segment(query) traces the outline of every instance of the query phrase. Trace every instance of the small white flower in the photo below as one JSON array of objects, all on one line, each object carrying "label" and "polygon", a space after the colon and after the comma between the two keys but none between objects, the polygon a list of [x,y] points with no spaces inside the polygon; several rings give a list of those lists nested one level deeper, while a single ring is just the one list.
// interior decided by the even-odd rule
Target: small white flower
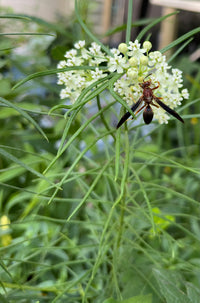
[{"label": "small white flower", "polygon": [[84,60],[80,57],[73,57],[69,59],[68,58],[66,65],[69,66],[78,66],[82,65],[83,61]]},{"label": "small white flower", "polygon": [[71,89],[67,87],[63,89],[62,89],[60,93],[60,98],[63,99],[70,97],[71,93]]},{"label": "small white flower", "polygon": [[108,63],[108,69],[110,72],[114,72],[117,71],[117,73],[123,73],[124,69],[127,69],[128,68],[128,64],[126,58],[121,55],[115,55],[114,57],[110,57]]},{"label": "small white flower", "polygon": [[99,68],[96,68],[95,71],[91,71],[92,79],[96,80],[95,81],[108,75],[106,74],[104,74],[102,70],[99,70]]},{"label": "small white flower", "polygon": [[154,66],[155,68],[159,68],[160,64],[164,64],[162,63],[166,62],[166,56],[163,56],[159,51],[156,51],[149,53],[149,57],[150,59],[149,64],[150,66]]},{"label": "small white flower", "polygon": [[120,51],[118,49],[114,48],[113,48],[110,50],[113,55],[116,56],[120,55]]},{"label": "small white flower", "polygon": [[85,44],[85,40],[82,40],[78,41],[78,42],[74,44],[74,46],[76,49],[80,49],[84,48]]},{"label": "small white flower", "polygon": [[95,56],[96,55],[101,55],[102,54],[100,45],[95,42],[92,42],[91,44],[91,48],[90,46],[89,50],[91,54],[91,55]]},{"label": "small white flower", "polygon": [[168,124],[168,120],[170,119],[169,114],[168,116],[162,108],[154,108],[156,107],[153,108],[154,114],[154,118],[157,119],[160,124]]},{"label": "small white flower", "polygon": [[187,89],[183,89],[181,92],[182,97],[185,99],[189,99],[189,93]]},{"label": "small white flower", "polygon": [[57,66],[58,70],[59,69],[66,67],[66,63],[68,63],[64,60],[63,60],[59,62]]},{"label": "small white flower", "polygon": [[73,49],[71,49],[71,50],[66,52],[64,56],[68,59],[75,57],[77,54],[77,50]]},{"label": "small white flower", "polygon": [[128,55],[131,56],[135,57],[139,59],[143,54],[143,53],[147,52],[145,50],[140,48],[140,44],[137,39],[136,41],[135,39],[135,42],[131,42],[130,40],[128,48],[129,50]]}]

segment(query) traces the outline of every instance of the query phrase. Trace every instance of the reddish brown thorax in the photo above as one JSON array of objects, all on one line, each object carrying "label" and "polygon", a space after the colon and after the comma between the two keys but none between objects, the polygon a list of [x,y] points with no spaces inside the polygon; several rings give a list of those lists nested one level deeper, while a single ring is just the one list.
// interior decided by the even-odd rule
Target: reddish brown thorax
[{"label": "reddish brown thorax", "polygon": [[149,86],[151,85],[151,81],[147,81],[139,84],[140,86],[143,90],[143,100],[148,103],[151,103],[153,99],[153,92],[151,88]]}]

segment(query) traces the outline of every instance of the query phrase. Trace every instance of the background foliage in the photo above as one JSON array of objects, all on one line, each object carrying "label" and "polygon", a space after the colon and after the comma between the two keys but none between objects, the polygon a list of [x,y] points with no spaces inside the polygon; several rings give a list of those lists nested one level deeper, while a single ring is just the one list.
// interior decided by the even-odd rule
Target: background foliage
[{"label": "background foliage", "polygon": [[[0,210],[1,214],[0,281],[2,287],[0,295],[1,302],[102,302],[106,303],[165,302],[199,302],[200,266],[199,244],[200,240],[199,209],[200,194],[199,185],[200,177],[199,138],[199,89],[200,67],[198,62],[192,64],[186,56],[180,55],[170,63],[184,71],[185,85],[190,90],[190,99],[181,109],[181,114],[185,121],[184,126],[172,119],[168,125],[159,125],[155,122],[146,127],[140,118],[119,131],[114,129],[119,117],[119,105],[106,89],[87,104],[76,108],[70,108],[71,116],[65,115],[66,111],[59,98],[59,88],[56,84],[56,74],[47,71],[56,67],[57,62],[76,40],[86,37],[85,32],[88,28],[83,32],[76,21],[83,22],[77,10],[77,19],[73,18],[66,27],[62,24],[49,24],[42,20],[25,16],[12,16],[12,22],[21,24],[21,33],[32,32],[38,35],[19,35],[12,39],[8,36],[3,36],[0,44],[1,58],[0,101],[1,105],[0,118],[1,133],[0,160]],[[14,90],[11,89],[18,81],[34,73],[46,77],[28,77],[32,79]],[[52,108],[58,105],[57,109],[48,114]],[[126,33],[130,35],[130,25]]]}]

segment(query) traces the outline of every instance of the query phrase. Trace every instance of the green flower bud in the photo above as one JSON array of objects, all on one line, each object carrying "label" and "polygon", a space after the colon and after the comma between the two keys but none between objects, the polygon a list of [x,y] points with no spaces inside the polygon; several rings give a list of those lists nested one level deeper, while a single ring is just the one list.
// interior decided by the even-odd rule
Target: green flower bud
[{"label": "green flower bud", "polygon": [[152,45],[150,41],[145,41],[143,44],[143,48],[147,51],[149,51],[152,47]]},{"label": "green flower bud", "polygon": [[138,73],[136,69],[134,68],[129,68],[127,72],[128,77],[132,79],[136,79],[138,77]]},{"label": "green flower bud", "polygon": [[138,65],[138,61],[135,57],[131,57],[129,60],[129,62],[130,66],[135,67]]},{"label": "green flower bud", "polygon": [[118,49],[121,53],[126,54],[128,50],[127,44],[123,43],[121,43],[120,45],[119,43]]},{"label": "green flower bud", "polygon": [[148,63],[148,57],[144,55],[140,57],[140,64],[143,65],[147,65]]}]

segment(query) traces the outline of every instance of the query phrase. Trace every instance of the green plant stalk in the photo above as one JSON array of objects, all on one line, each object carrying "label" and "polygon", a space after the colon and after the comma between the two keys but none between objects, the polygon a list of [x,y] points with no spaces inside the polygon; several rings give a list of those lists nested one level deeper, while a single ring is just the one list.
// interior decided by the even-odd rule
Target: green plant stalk
[{"label": "green plant stalk", "polygon": [[128,15],[127,20],[126,35],[126,44],[128,44],[131,39],[131,35],[132,21],[133,5],[133,0],[129,0],[128,5]]},{"label": "green plant stalk", "polygon": [[58,159],[71,144],[85,128],[95,119],[102,113],[108,109],[110,107],[114,105],[115,101],[114,101],[103,108],[89,119],[80,127],[68,141],[61,151],[60,152],[48,166],[43,173],[45,174],[55,163]]},{"label": "green plant stalk", "polygon": [[[107,132],[97,138],[88,146],[82,151],[70,167],[65,175],[61,180],[59,183],[59,186],[62,186],[65,181],[68,177],[69,175],[80,160],[89,149],[100,139],[101,139],[106,136],[110,134],[113,130],[109,132]],[[58,190],[55,190],[50,199],[48,203],[49,204],[50,204],[56,195],[59,190],[57,187]],[[56,156],[55,159],[55,160],[51,162],[51,163],[48,168],[50,167],[56,162],[57,158]],[[76,138],[76,135],[75,138],[73,136],[73,140],[68,144],[66,145],[68,146],[70,145],[72,141]],[[104,110],[103,108],[102,111]],[[95,119],[94,117],[93,119]]]},{"label": "green plant stalk", "polygon": [[93,182],[90,186],[89,190],[87,192],[84,197],[79,204],[73,211],[67,219],[67,221],[70,221],[71,219],[81,207],[87,200],[90,195],[92,192],[94,188],[99,181],[99,179],[100,179],[107,168],[113,160],[113,158],[111,158],[103,167],[96,177]]},{"label": "green plant stalk", "polygon": [[[87,293],[87,292],[93,280],[98,268],[98,264],[100,263],[102,256],[102,255],[104,248],[104,239],[106,235],[108,227],[112,217],[114,210],[116,207],[125,197],[127,182],[129,167],[129,143],[128,132],[126,132],[125,141],[126,151],[125,156],[123,173],[120,188],[120,194],[113,205],[109,213],[107,221],[105,223],[103,231],[101,237],[99,247],[98,255],[96,259],[96,261],[93,267],[92,273],[85,290],[83,301],[84,303]],[[124,214],[121,218],[121,229],[123,225]],[[118,237],[121,238],[121,232]]]},{"label": "green plant stalk", "polygon": [[[100,117],[105,127],[108,131],[112,131],[111,130],[106,120],[105,119],[105,118],[102,112],[101,112]],[[101,106],[100,99],[99,93],[96,97],[97,101],[97,106],[99,111],[101,111],[102,108]],[[115,133],[111,133],[112,138],[113,136],[113,138],[115,142],[116,138],[114,134]]]},{"label": "green plant stalk", "polygon": [[75,11],[77,19],[79,22],[79,23],[84,30],[91,39],[101,46],[101,47],[108,55],[113,56],[113,54],[111,53],[109,48],[108,48],[96,38],[96,36],[92,34],[86,25],[83,21],[79,13],[78,2],[78,0],[75,0]]}]

